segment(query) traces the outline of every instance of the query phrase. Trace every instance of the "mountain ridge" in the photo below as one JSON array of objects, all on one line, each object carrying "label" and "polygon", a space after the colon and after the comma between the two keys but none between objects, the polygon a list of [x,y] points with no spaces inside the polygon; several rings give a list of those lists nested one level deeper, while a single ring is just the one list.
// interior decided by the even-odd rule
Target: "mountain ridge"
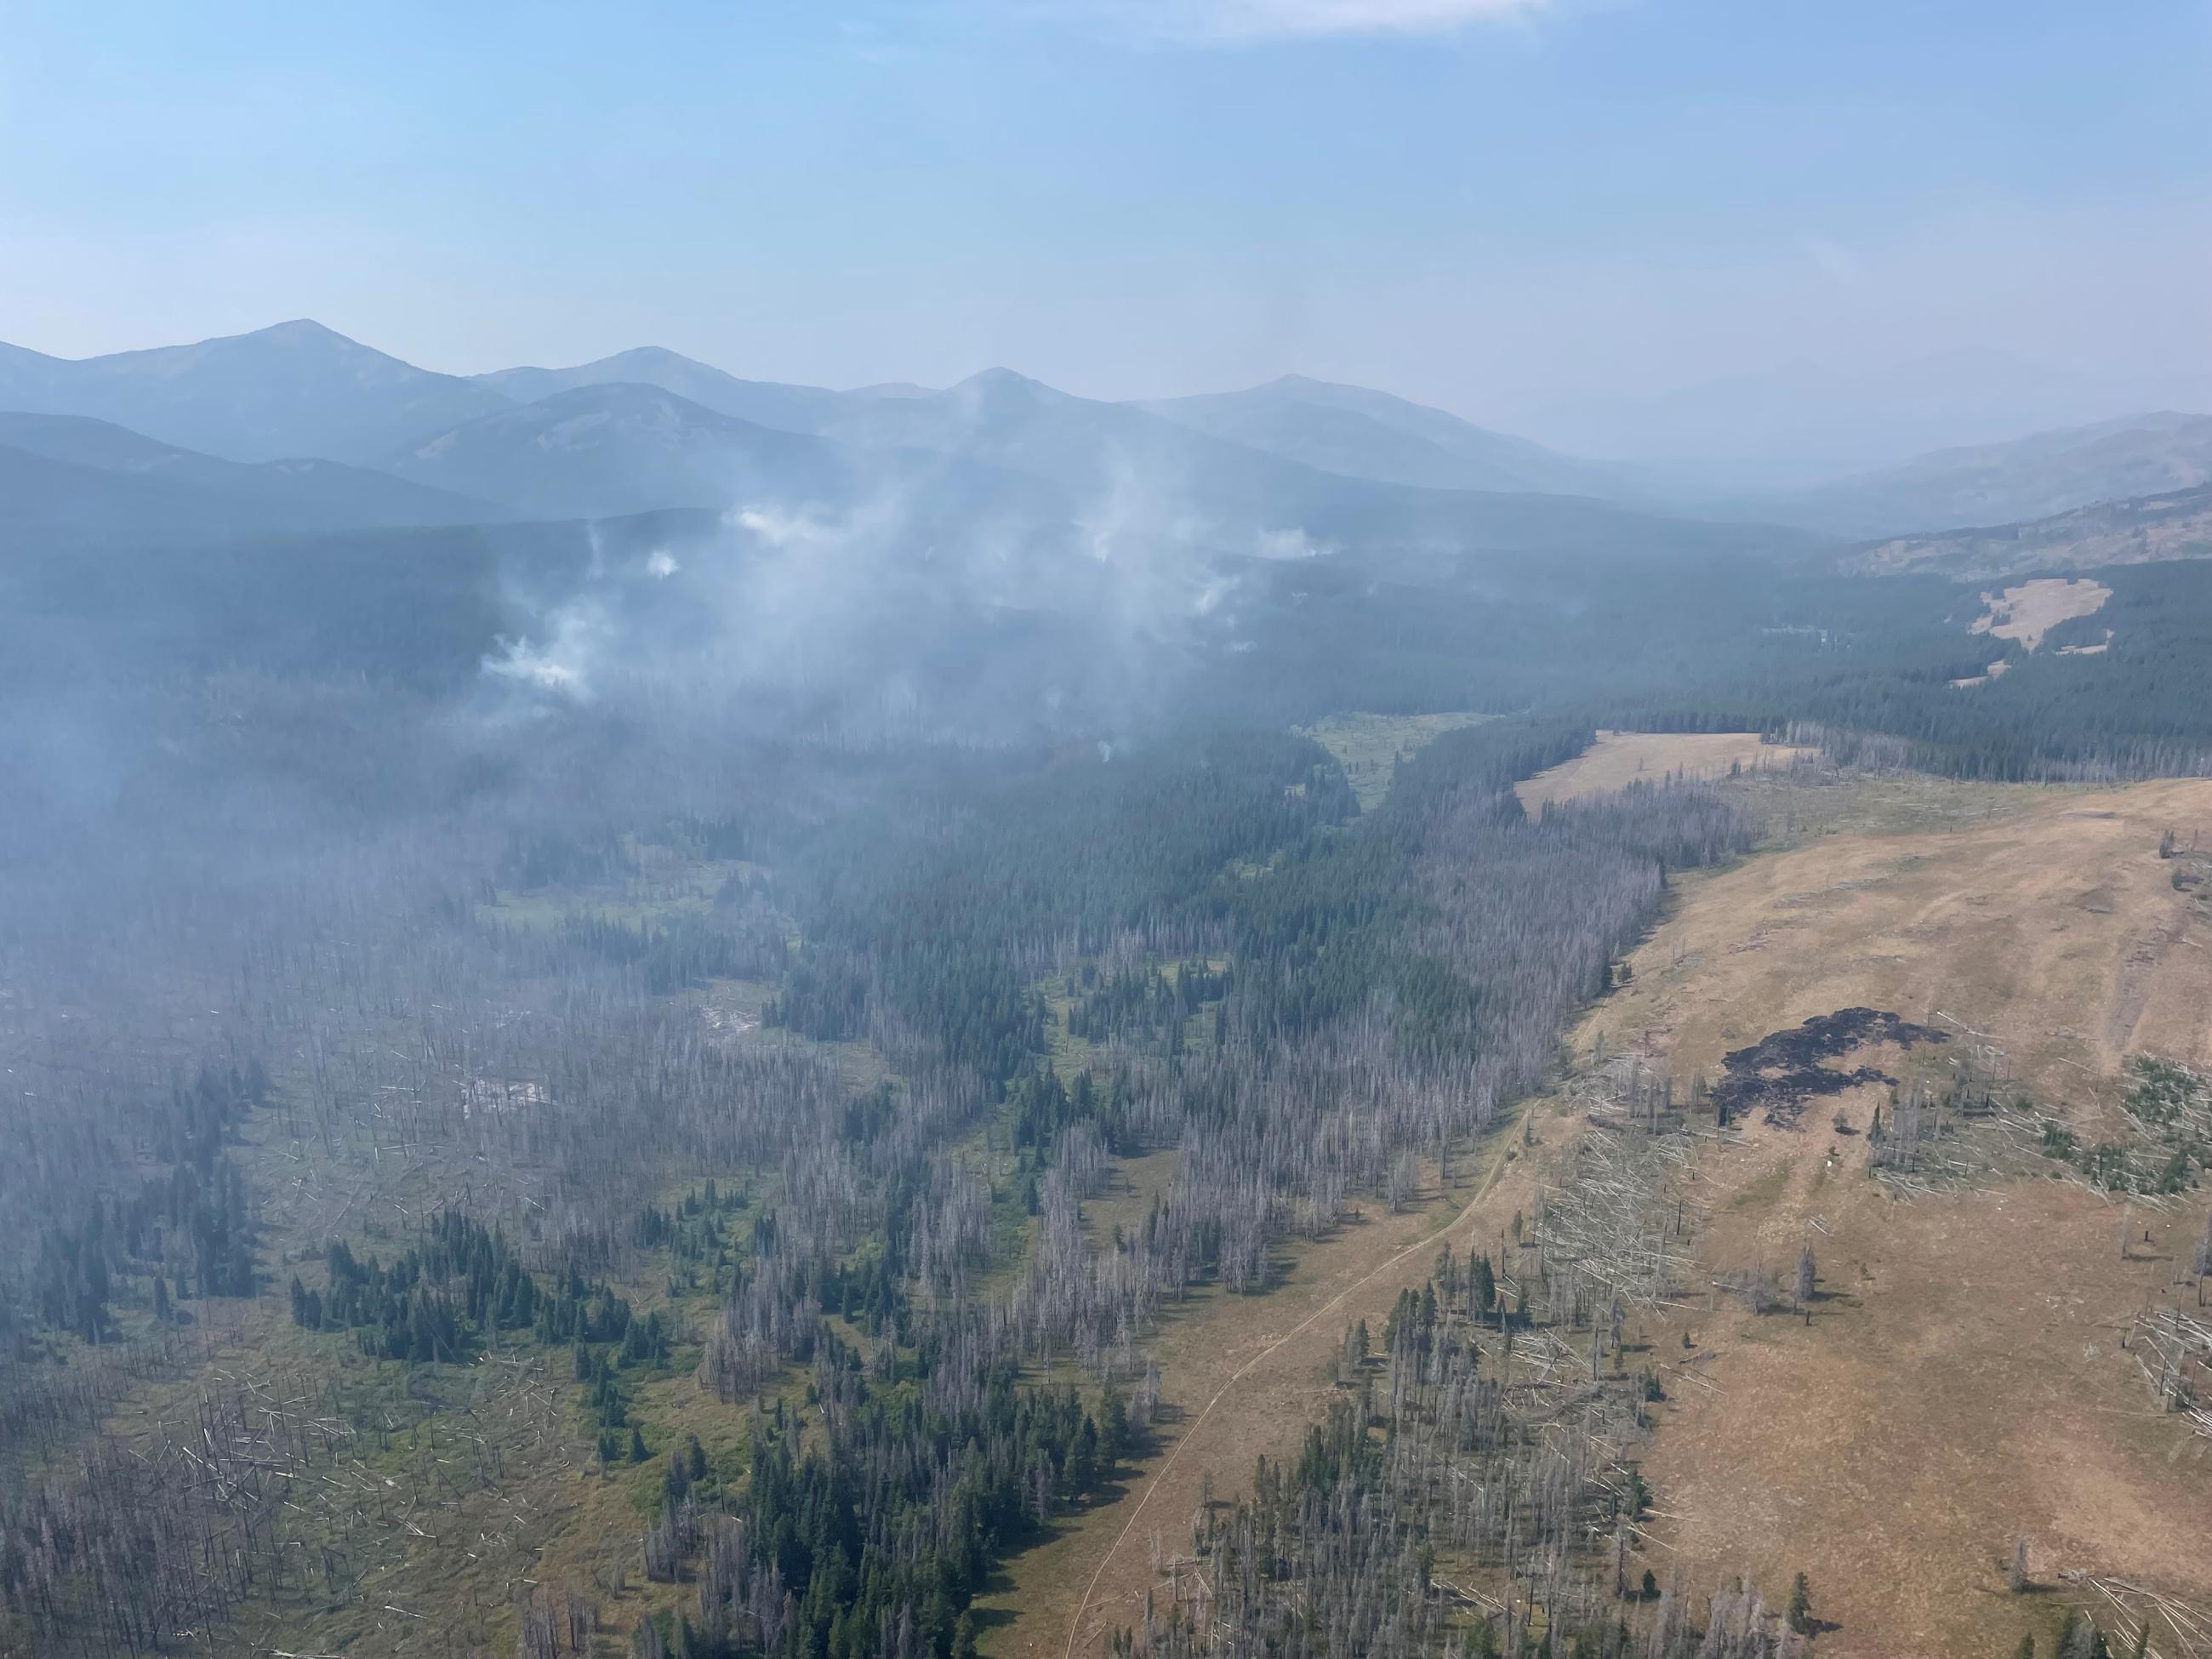
[{"label": "mountain ridge", "polygon": [[1964,580],[2128,564],[2212,557],[2212,483],[2124,501],[2100,501],[2039,520],[1869,543],[1849,551],[1837,563],[1846,573],[1877,575],[1936,572]]},{"label": "mountain ridge", "polygon": [[720,414],[791,431],[816,432],[830,409],[849,395],[825,388],[744,379],[663,347],[642,345],[566,368],[520,367],[471,376],[471,380],[520,403],[535,402],[559,392],[597,385],[632,384],[652,386]]},{"label": "mountain ridge", "polygon": [[1771,369],[1723,376],[1641,398],[1590,396],[1558,401],[1530,413],[1529,428],[1574,451],[1710,471],[1727,492],[1774,491],[1812,487],[1847,474],[1899,465],[1929,452],[2013,441],[2044,430],[2087,425],[2148,409],[2179,408],[2212,411],[2212,375],[2099,375],[2058,368],[1988,348],[1965,347],[1929,354],[1885,369],[1850,374],[1800,359]]},{"label": "mountain ridge", "polygon": [[613,383],[576,386],[466,422],[396,453],[390,461],[397,476],[507,501],[520,512],[548,518],[607,518],[667,508],[728,508],[759,502],[840,510],[884,492],[919,490],[933,512],[951,512],[957,503],[986,518],[994,503],[1021,518],[1066,514],[1067,504],[1032,481],[941,454],[864,453],[835,438],[771,427],[717,411],[653,384]]},{"label": "mountain ridge", "polygon": [[308,455],[368,466],[410,436],[443,428],[510,402],[502,394],[461,378],[424,370],[303,318],[243,334],[78,359],[64,359],[13,346],[0,355],[0,409],[95,418],[218,459],[250,463]]},{"label": "mountain ridge", "polygon": [[2038,433],[1999,443],[1957,447],[1922,454],[1896,466],[1859,474],[1786,495],[1751,498],[1746,510],[1857,538],[1980,527],[2045,518],[2101,501],[2118,501],[2212,482],[2212,416],[2161,410]]},{"label": "mountain ridge", "polygon": [[[1289,533],[1440,546],[1517,524],[1528,535],[1619,533],[1676,544],[1696,526],[1779,526],[1849,541],[2024,522],[2101,501],[2122,501],[2212,479],[2212,417],[2161,412],[1933,452],[1807,487],[1719,494],[1659,482],[1647,469],[1568,455],[1390,393],[1291,373],[1240,391],[1123,402],[1082,398],[999,365],[938,390],[893,383],[848,391],[743,379],[663,347],[641,346],[568,368],[514,368],[464,378],[424,370],[304,318],[247,333],[75,361],[0,345],[0,409],[110,423],[101,453],[52,453],[112,471],[134,465],[219,493],[282,496],[285,474],[219,475],[211,465],[289,464],[291,495],[348,495],[365,523],[448,521],[468,497],[483,515],[601,516],[663,507],[726,506],[740,496],[842,502],[884,480],[908,481],[954,461],[988,470],[930,489],[977,507],[991,485],[1011,491],[1024,521],[1056,511],[1101,544],[1138,533],[1171,542]],[[1967,352],[1913,371],[1925,380],[2043,373]],[[192,454],[118,461],[118,431]],[[400,481],[445,495],[399,499]],[[1804,365],[1765,380],[1827,375]],[[388,483],[330,470],[373,468]]]},{"label": "mountain ridge", "polygon": [[234,462],[194,452],[90,417],[0,411],[0,444],[11,453],[6,498],[17,531],[74,532],[167,541],[235,534],[312,533],[494,522],[509,516],[504,507],[489,502],[322,458],[294,458],[257,463]]},{"label": "mountain ridge", "polygon": [[1144,401],[1136,405],[1169,419],[1330,471],[1422,487],[1592,495],[1619,499],[1623,481],[1612,469],[1555,453],[1528,440],[1489,431],[1450,413],[1374,390],[1289,374],[1243,391]]}]

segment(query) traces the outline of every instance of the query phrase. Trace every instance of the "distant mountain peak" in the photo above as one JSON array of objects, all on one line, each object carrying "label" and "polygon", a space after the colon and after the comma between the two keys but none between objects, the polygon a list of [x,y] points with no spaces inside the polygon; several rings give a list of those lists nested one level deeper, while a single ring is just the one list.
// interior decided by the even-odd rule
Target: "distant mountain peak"
[{"label": "distant mountain peak", "polygon": [[424,369],[349,338],[313,319],[295,318],[246,333],[70,361],[0,351],[0,407],[102,420],[198,453],[248,463],[308,454],[371,465],[409,438],[443,429],[507,401],[495,390]]},{"label": "distant mountain peak", "polygon": [[964,417],[988,421],[1012,419],[1049,409],[1073,409],[1085,401],[1008,368],[994,366],[958,382],[942,395],[949,404],[962,411]]},{"label": "distant mountain peak", "polygon": [[646,344],[623,349],[603,360],[606,364],[647,365],[659,367],[682,367],[722,373],[708,364],[669,348],[654,344]]},{"label": "distant mountain peak", "polygon": [[957,383],[951,390],[956,392],[973,391],[996,394],[1016,392],[1033,396],[1044,395],[1064,398],[1068,396],[1040,381],[1003,366],[994,366],[982,370]]},{"label": "distant mountain peak", "polygon": [[422,374],[403,360],[362,343],[310,318],[289,319],[234,335],[212,337],[185,346],[152,349],[132,356],[149,356],[157,354],[203,356],[235,349],[272,348],[294,355],[320,354],[336,360],[394,364]]},{"label": "distant mountain peak", "polygon": [[677,368],[718,374],[723,372],[695,358],[659,345],[646,344],[625,349],[594,360],[580,367],[592,369],[634,368]]},{"label": "distant mountain peak", "polygon": [[280,344],[337,343],[359,349],[372,349],[313,319],[299,318],[283,321],[231,338],[263,338]]}]

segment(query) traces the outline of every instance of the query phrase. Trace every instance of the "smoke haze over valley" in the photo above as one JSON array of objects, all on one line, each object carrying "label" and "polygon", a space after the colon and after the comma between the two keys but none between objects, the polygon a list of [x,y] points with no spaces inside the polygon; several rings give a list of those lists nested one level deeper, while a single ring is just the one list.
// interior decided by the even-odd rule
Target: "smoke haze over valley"
[{"label": "smoke haze over valley", "polygon": [[2212,1659],[2212,234],[2202,6],[1778,9],[1733,0],[933,0],[721,7],[9,9],[1,103],[0,295],[0,1659],[340,1654],[434,1659]]}]

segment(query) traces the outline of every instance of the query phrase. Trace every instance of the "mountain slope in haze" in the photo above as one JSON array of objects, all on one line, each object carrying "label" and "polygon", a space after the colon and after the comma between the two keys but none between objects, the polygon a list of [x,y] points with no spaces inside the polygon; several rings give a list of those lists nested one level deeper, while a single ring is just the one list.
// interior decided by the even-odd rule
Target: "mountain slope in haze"
[{"label": "mountain slope in haze", "polygon": [[2098,503],[2030,522],[1891,539],[1854,550],[1839,562],[1844,570],[1862,574],[1939,573],[1966,580],[2212,556],[2212,484],[2125,501]]},{"label": "mountain slope in haze", "polygon": [[1084,399],[1004,368],[992,368],[935,393],[848,401],[822,428],[828,434],[866,448],[923,448],[1023,471],[1053,483],[1079,501],[1095,501],[1133,487],[1180,499],[1195,491],[1240,495],[1297,471],[1279,459],[1189,429],[1133,406]]},{"label": "mountain slope in haze", "polygon": [[1854,538],[2011,523],[2045,518],[2092,504],[2190,489],[2212,481],[2212,416],[2160,412],[2037,434],[2008,442],[1935,452],[1900,465],[1781,495],[1754,498],[1747,511]]},{"label": "mountain slope in haze", "polygon": [[1639,557],[1694,550],[1796,551],[1811,544],[1802,532],[1763,526],[1662,518],[1583,498],[1551,494],[1422,488],[1337,473],[1197,430],[1135,406],[1079,398],[1005,369],[993,369],[939,393],[848,406],[830,429],[832,434],[874,447],[915,447],[957,454],[1048,479],[1078,504],[1084,531],[1102,554],[1118,542],[1142,538],[1280,556],[1331,548],[1435,562],[1471,554],[1608,550]]},{"label": "mountain slope in haze", "polygon": [[1622,480],[1608,469],[1558,453],[1527,441],[1488,431],[1448,413],[1378,392],[1291,375],[1245,391],[1151,401],[1138,407],[1215,436],[1291,459],[1327,471],[1428,488],[1610,496],[1620,494]]},{"label": "mountain slope in haze", "polygon": [[1428,507],[1468,508],[1489,498],[1465,491],[1425,489],[1330,471],[1162,417],[1140,406],[1081,398],[1004,368],[994,368],[938,392],[848,404],[825,430],[847,442],[871,448],[919,447],[980,461],[1046,479],[1068,494],[1102,534],[1127,527],[1299,530],[1325,519],[1342,527],[1371,507],[1386,519]]},{"label": "mountain slope in haze", "polygon": [[1990,349],[1962,349],[1938,354],[1887,370],[1853,374],[1802,362],[1759,374],[1727,377],[1646,398],[1586,398],[1540,410],[1529,424],[1553,441],[1582,452],[1696,466],[1732,489],[1795,489],[1822,483],[1840,472],[1897,466],[1932,450],[2006,441],[2038,432],[2109,421],[2145,409],[2212,410],[2212,375],[2116,378],[2055,369]]},{"label": "mountain slope in haze", "polygon": [[190,449],[236,461],[258,462],[307,454],[365,465],[412,440],[507,405],[509,400],[492,387],[416,368],[307,320],[295,320],[243,335],[78,360],[59,359],[16,347],[0,348],[0,409],[94,417]]},{"label": "mountain slope in haze", "polygon": [[155,549],[257,540],[271,536],[358,530],[366,522],[381,530],[451,525],[499,516],[481,508],[467,515],[408,521],[388,519],[368,520],[325,510],[313,501],[233,490],[161,474],[113,471],[0,444],[0,552],[16,553],[41,543],[65,545],[88,542]]},{"label": "mountain slope in haze", "polygon": [[[46,524],[99,522],[106,534],[129,531],[154,542],[171,540],[179,530],[196,538],[234,526],[240,532],[323,532],[486,522],[506,517],[506,510],[492,503],[333,461],[311,458],[246,464],[201,454],[90,417],[0,412],[0,447],[60,465],[46,469],[17,466],[12,475],[23,495],[0,494],[0,507]],[[118,498],[106,507],[92,500],[102,486],[85,470],[117,478]],[[160,508],[163,502],[182,517],[173,523]],[[122,480],[168,489],[131,488]]]},{"label": "mountain slope in haze", "polygon": [[391,471],[411,481],[504,501],[526,514],[545,518],[605,517],[666,507],[725,507],[771,480],[781,495],[802,496],[839,490],[848,472],[842,456],[824,441],[720,414],[656,386],[634,384],[590,384],[497,410],[405,447],[389,458]]},{"label": "mountain slope in haze", "polygon": [[1796,552],[1808,543],[1799,532],[1661,519],[1575,497],[1422,489],[1340,476],[1210,436],[1135,409],[1075,398],[1005,371],[992,371],[940,393],[844,404],[827,435],[793,433],[719,414],[658,387],[629,385],[582,386],[466,423],[392,458],[392,471],[413,481],[501,501],[536,518],[605,517],[674,507],[789,507],[815,518],[864,513],[876,534],[885,514],[899,522],[916,558],[932,558],[953,538],[1028,556],[1074,547],[1133,585],[1179,581],[1212,556],[1294,557],[1328,548],[1358,554],[1376,566],[1444,568],[1466,556],[1604,550],[1638,558],[1705,551]]},{"label": "mountain slope in haze", "polygon": [[[1448,556],[1458,551],[1620,546],[1656,550],[1805,541],[1796,532],[1704,526],[1632,513],[1550,492],[1591,493],[1612,480],[1607,471],[1384,394],[1291,377],[1249,393],[1152,406],[1084,399],[1002,368],[985,371],[943,391],[898,385],[844,393],[743,381],[672,354],[645,350],[565,372],[509,372],[492,379],[520,398],[567,378],[586,379],[635,362],[685,404],[731,412],[760,428],[801,430],[846,446],[848,467],[860,456],[925,451],[1041,481],[1060,492],[1097,557],[1136,541],[1233,553],[1300,551],[1300,535],[1335,544]],[[433,471],[423,459],[395,463],[395,470],[531,505],[531,510],[609,513],[735,500],[740,492],[776,489],[776,479],[757,466],[699,460],[733,434],[676,436],[665,407],[647,416],[631,388],[627,420],[652,419],[659,432],[623,462],[596,435],[598,484],[564,475],[550,492],[472,470]],[[839,484],[826,457],[782,446],[797,493],[834,501]],[[499,416],[480,425],[471,442],[538,426],[544,416]],[[695,459],[678,463],[660,451],[696,445]],[[628,488],[616,483],[623,465],[644,466]],[[558,402],[562,424],[588,405]],[[737,447],[760,449],[769,441],[754,435]]]},{"label": "mountain slope in haze", "polygon": [[526,403],[587,386],[623,384],[651,386],[726,416],[793,432],[818,433],[849,395],[823,388],[744,380],[660,347],[641,347],[567,368],[515,368],[473,377],[476,381],[518,403]]},{"label": "mountain slope in haze", "polygon": [[932,454],[864,454],[831,439],[777,428],[724,415],[654,386],[615,384],[583,386],[469,422],[392,457],[392,471],[415,482],[501,501],[527,514],[545,518],[598,518],[678,507],[725,508],[771,503],[836,510],[872,501],[893,490],[919,493],[910,509],[984,519],[1010,513],[1030,521],[1065,520],[1066,502],[1036,482]]},{"label": "mountain slope in haze", "polygon": [[271,527],[252,505],[180,483],[106,471],[0,445],[0,503],[5,503],[4,522],[0,522],[0,551],[15,555],[52,538],[142,541],[157,534],[165,543],[253,533]]},{"label": "mountain slope in haze", "polygon": [[[1206,434],[1328,471],[1426,488],[1602,495],[1619,482],[1609,471],[1474,426],[1452,416],[1379,392],[1290,376],[1245,392],[1139,402],[1124,405]],[[654,386],[720,413],[787,431],[835,434],[873,447],[888,435],[899,444],[1004,460],[1014,453],[1008,434],[994,427],[1017,401],[1010,389],[1025,387],[1033,406],[1015,412],[1017,420],[1054,419],[1078,404],[1098,412],[1115,406],[1064,396],[1004,369],[987,371],[946,392],[895,382],[848,391],[744,380],[665,349],[647,346],[564,369],[518,368],[474,377],[520,403],[581,387],[623,383]],[[1110,441],[1158,460],[1169,451],[1159,434],[1095,412],[1096,432],[1079,441]],[[1065,477],[1066,456],[1023,451],[1033,471]],[[913,406],[884,413],[871,407],[887,399]]]},{"label": "mountain slope in haze", "polygon": [[[1381,393],[1292,379],[1246,396],[1243,411],[1273,424],[1255,436],[1379,477],[1356,477],[1129,405],[1078,398],[999,368],[939,391],[900,386],[851,393],[744,381],[665,351],[643,349],[569,370],[511,370],[478,381],[428,373],[305,322],[237,337],[78,362],[0,349],[0,406],[109,421],[159,442],[201,452],[195,471],[176,457],[124,454],[111,428],[101,452],[48,455],[218,495],[282,495],[280,476],[216,477],[211,452],[233,459],[308,455],[371,464],[413,484],[551,519],[772,502],[842,510],[865,503],[907,516],[925,555],[936,536],[1054,533],[1101,561],[1144,561],[1158,573],[1189,551],[1279,557],[1326,548],[1436,562],[1474,552],[1613,549],[1638,555],[1798,545],[1787,532],[1664,519],[1528,487],[1587,488],[1593,477],[1583,465]],[[320,493],[329,514],[313,523],[450,521],[464,510],[434,496],[371,505],[372,480],[289,463],[295,514]],[[70,518],[85,480],[44,484],[54,518]],[[224,516],[203,499],[179,515],[194,536]],[[1237,412],[1234,398],[1184,412],[1218,425]],[[136,521],[127,502],[95,515],[110,528]],[[252,527],[283,516],[231,507],[231,520]],[[635,368],[655,383],[599,379]],[[1471,481],[1520,489],[1473,490]]]}]

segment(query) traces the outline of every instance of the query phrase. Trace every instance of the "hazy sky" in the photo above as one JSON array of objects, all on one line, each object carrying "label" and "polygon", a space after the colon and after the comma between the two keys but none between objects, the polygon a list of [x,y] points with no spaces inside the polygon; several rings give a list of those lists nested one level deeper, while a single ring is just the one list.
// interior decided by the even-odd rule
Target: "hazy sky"
[{"label": "hazy sky", "polygon": [[2212,370],[2212,5],[1859,0],[750,0],[611,6],[0,3],[0,338],[70,356],[204,337],[304,314],[425,365],[464,372],[659,343],[750,376],[844,384],[898,378],[940,384],[997,362],[1095,396],[1139,395],[1242,384],[1290,369],[1382,385],[1497,420],[1580,388],[1654,389],[1802,356],[1843,368],[1975,343],[2097,371]]}]

